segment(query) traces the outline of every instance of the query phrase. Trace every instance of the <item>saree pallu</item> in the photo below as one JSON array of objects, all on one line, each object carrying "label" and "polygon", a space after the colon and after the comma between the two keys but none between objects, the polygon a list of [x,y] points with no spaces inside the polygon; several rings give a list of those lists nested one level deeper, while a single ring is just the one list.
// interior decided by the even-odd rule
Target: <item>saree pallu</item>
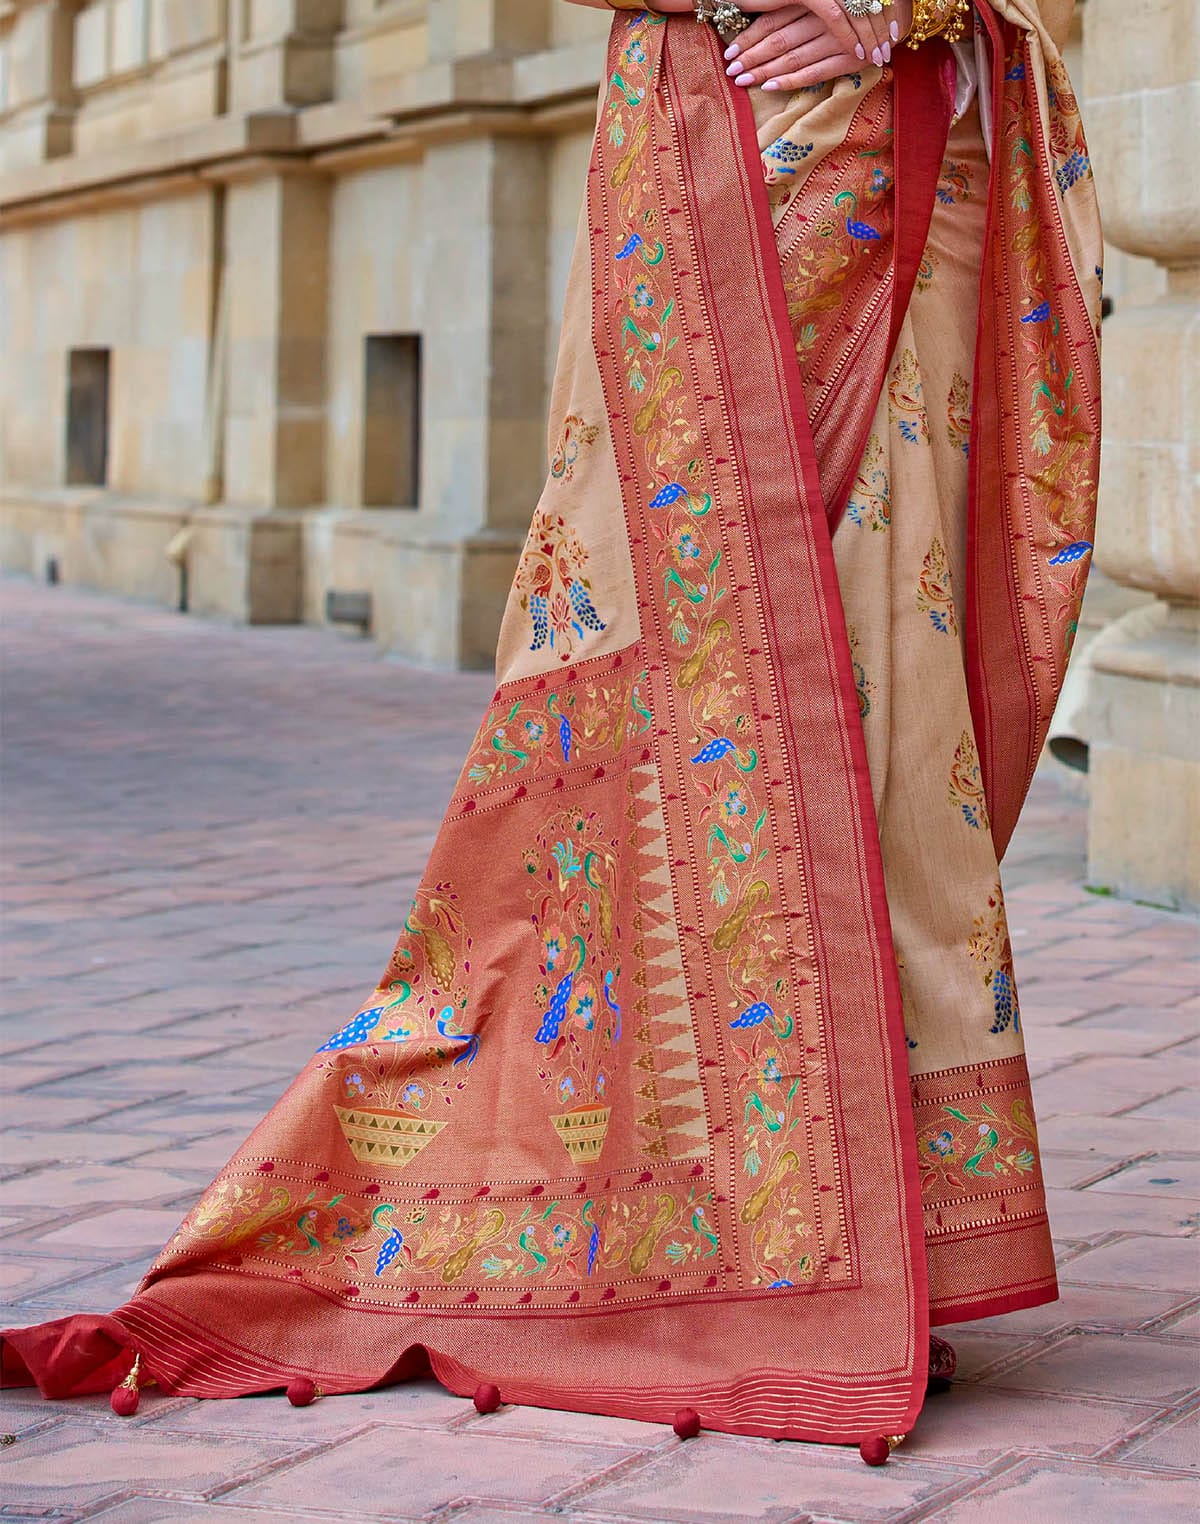
[{"label": "saree pallu", "polygon": [[166,1391],[222,1398],[311,1378],[324,1393],[348,1392],[429,1369],[455,1393],[494,1381],[505,1400],[667,1422],[685,1404],[714,1430],[841,1442],[909,1430],[924,1399],[929,1322],[988,1315],[1054,1298],[1055,1280],[997,865],[1023,799],[1063,673],[1088,558],[1097,451],[1095,214],[1081,133],[1060,61],[1034,15],[980,8],[981,102],[955,110],[960,63],[939,43],[766,112],[728,84],[713,30],[644,13],[615,18],[552,402],[549,473],[503,620],[495,698],[478,731],[390,966],[366,1004],[330,1038],[190,1214],[131,1301],[108,1319],[72,1319],[4,1336],[5,1375],[57,1396],[112,1387],[133,1360]]}]

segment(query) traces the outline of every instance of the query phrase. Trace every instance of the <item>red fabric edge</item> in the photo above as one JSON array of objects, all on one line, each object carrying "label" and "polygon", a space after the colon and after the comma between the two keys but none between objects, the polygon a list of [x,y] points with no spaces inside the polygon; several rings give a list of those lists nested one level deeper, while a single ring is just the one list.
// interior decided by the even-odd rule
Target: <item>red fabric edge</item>
[{"label": "red fabric edge", "polygon": [[[905,1220],[913,1273],[911,1314],[916,1355],[906,1430],[914,1425],[924,1403],[927,1380],[928,1312],[929,1293],[914,1119],[907,1092],[910,1082],[907,1045],[871,781],[831,536],[816,535],[819,569],[838,654],[838,673],[852,754],[854,778],[862,820],[871,837],[866,844],[868,892],[883,942],[880,950],[886,996],[886,1027],[889,1040],[905,1196]],[[779,340],[786,388],[791,402],[791,421],[813,515],[824,510],[818,467],[779,262],[769,200],[763,175],[752,104],[746,92],[732,89],[741,148],[746,159],[770,305]],[[771,579],[765,560],[759,558],[768,585]]]},{"label": "red fabric edge", "polygon": [[976,1320],[1037,1307],[1058,1301],[1060,1296],[1057,1280],[1052,1280],[1038,1286],[999,1296],[992,1295],[939,1305],[930,1312],[930,1324],[934,1327]]}]

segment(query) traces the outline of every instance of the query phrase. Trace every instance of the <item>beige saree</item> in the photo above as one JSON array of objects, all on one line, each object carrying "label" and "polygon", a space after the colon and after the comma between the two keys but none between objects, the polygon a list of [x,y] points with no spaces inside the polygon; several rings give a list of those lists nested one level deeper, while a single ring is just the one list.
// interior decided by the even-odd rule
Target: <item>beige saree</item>
[{"label": "beige saree", "polygon": [[495,697],[475,739],[392,962],[368,1000],[332,1035],[190,1214],[131,1301],[108,1319],[78,1318],[4,1335],[4,1374],[59,1396],[113,1386],[132,1365],[169,1391],[220,1397],[307,1381],[336,1394],[430,1369],[456,1393],[495,1384],[504,1400],[669,1421],[684,1406],[717,1430],[843,1442],[908,1431],[924,1400],[929,1324],[1034,1305],[1056,1292],[999,870],[1061,683],[1088,560],[1097,450],[1098,233],[1086,152],[1060,58],[1029,3],[980,4],[969,49],[937,44],[760,113],[725,77],[716,34],[690,20],[626,11],[614,20],[552,407],[548,474],[503,622]]}]

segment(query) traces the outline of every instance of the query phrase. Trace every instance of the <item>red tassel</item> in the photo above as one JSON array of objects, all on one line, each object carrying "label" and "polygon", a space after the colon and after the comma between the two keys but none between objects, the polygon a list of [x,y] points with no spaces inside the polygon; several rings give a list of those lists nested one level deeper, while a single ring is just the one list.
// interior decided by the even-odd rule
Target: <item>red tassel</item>
[{"label": "red tassel", "polygon": [[138,1410],[140,1399],[138,1379],[140,1371],[140,1355],[138,1355],[125,1379],[113,1389],[110,1398],[110,1406],[116,1415],[122,1417],[132,1417]]},{"label": "red tassel", "polygon": [[675,1434],[682,1440],[688,1440],[698,1436],[702,1427],[700,1418],[696,1410],[689,1408],[683,1408],[676,1413],[672,1426]]},{"label": "red tassel", "polygon": [[860,1456],[868,1466],[880,1466],[886,1463],[892,1451],[905,1441],[906,1435],[869,1437],[860,1443]]},{"label": "red tassel", "polygon": [[497,1410],[502,1405],[502,1398],[498,1387],[492,1383],[481,1383],[477,1388],[474,1395],[474,1404],[478,1412],[482,1414],[488,1414]]},{"label": "red tassel", "polygon": [[286,1393],[289,1403],[295,1407],[305,1407],[324,1394],[316,1386],[313,1380],[308,1377],[297,1377],[287,1386]]}]

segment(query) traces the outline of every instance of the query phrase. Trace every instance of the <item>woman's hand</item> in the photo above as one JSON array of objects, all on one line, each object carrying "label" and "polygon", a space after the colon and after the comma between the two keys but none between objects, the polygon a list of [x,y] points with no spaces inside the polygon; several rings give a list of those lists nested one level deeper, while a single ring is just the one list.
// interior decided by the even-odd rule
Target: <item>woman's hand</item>
[{"label": "woman's hand", "polygon": [[900,40],[911,23],[911,0],[900,0],[887,11],[855,18],[848,16],[839,0],[808,0],[803,4],[759,0],[760,15],[727,49],[726,58],[732,60],[728,71],[739,85],[761,85],[765,88],[793,90],[824,82],[850,72],[868,58],[878,66],[890,61],[892,45]]}]

